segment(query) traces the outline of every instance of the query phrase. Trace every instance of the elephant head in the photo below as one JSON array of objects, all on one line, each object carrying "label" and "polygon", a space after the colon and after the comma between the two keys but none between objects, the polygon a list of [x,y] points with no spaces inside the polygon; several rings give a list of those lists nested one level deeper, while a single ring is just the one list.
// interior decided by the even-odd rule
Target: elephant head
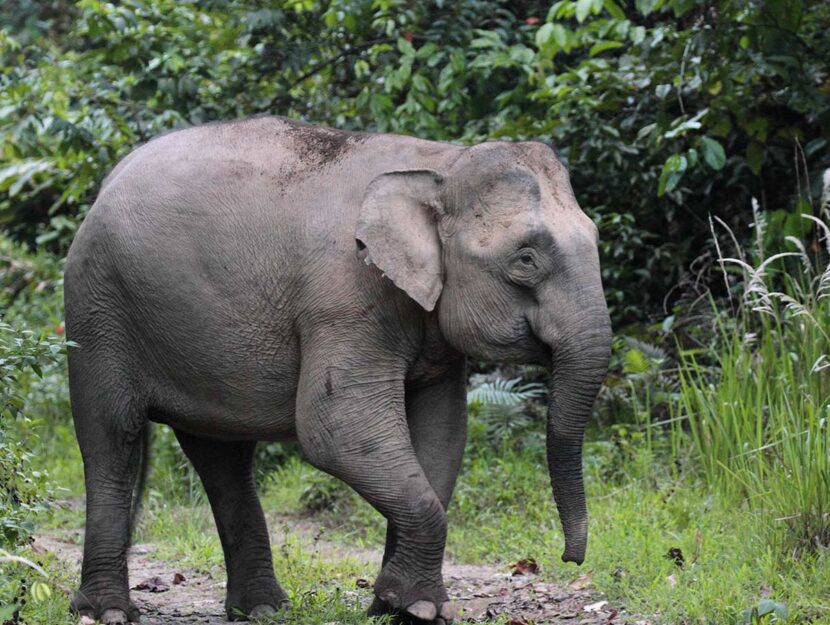
[{"label": "elephant head", "polygon": [[601,284],[597,228],[576,203],[566,169],[551,149],[541,143],[486,143],[465,150],[443,174],[430,170],[393,171],[375,178],[366,191],[356,232],[360,254],[370,260],[427,311],[436,310],[442,335],[455,348],[473,358],[498,362],[542,363],[552,369],[547,431],[548,467],[566,541],[563,561],[583,562],[587,539],[587,518],[581,456],[584,428],[607,368],[611,342],[610,322]]}]

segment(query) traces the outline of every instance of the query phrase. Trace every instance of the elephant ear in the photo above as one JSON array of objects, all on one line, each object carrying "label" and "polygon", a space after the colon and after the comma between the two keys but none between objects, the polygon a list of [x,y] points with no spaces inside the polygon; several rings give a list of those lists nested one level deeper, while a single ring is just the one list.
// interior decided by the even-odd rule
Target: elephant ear
[{"label": "elephant ear", "polygon": [[440,196],[443,179],[437,172],[430,170],[389,171],[377,177],[368,185],[365,193],[356,230],[358,254],[368,264],[374,263],[401,289],[428,311],[433,310],[443,285],[440,239],[437,230],[436,221],[443,213]]}]

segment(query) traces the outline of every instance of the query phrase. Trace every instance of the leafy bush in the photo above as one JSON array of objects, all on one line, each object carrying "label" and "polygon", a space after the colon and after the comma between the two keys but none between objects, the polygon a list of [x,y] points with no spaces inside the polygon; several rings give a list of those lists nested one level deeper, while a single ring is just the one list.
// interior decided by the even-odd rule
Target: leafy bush
[{"label": "leafy bush", "polygon": [[[56,339],[40,339],[30,330],[17,331],[5,323],[0,323],[0,548],[6,549],[25,543],[33,529],[32,516],[42,510],[49,492],[45,474],[32,468],[32,453],[27,446],[21,445],[9,430],[13,423],[16,429],[31,425],[32,419],[26,414],[25,397],[21,391],[21,378],[33,373],[40,377],[45,367],[55,363],[64,352],[63,342]],[[29,437],[35,437],[34,432],[29,431]]]},{"label": "leafy bush", "polygon": [[32,449],[37,439],[34,420],[28,413],[26,402],[27,398],[28,379],[33,375],[39,377],[59,360],[64,352],[63,342],[55,338],[40,339],[33,331],[16,329],[0,321],[0,617],[6,622],[17,622],[20,608],[25,604],[29,591],[35,601],[45,600],[50,594],[49,588],[39,576],[45,574],[38,566],[20,554],[26,546],[34,529],[34,517],[46,509],[53,496],[45,471],[37,469]]},{"label": "leafy bush", "polygon": [[658,312],[666,294],[708,244],[707,214],[713,211],[733,225],[750,222],[749,196],[761,197],[787,234],[803,234],[799,213],[819,194],[818,172],[830,165],[828,86],[830,6],[782,0],[746,4],[720,0],[563,0],[553,3],[480,0],[412,4],[397,0],[277,1],[253,3],[240,0],[123,2],[57,0],[34,8],[15,1],[0,8],[5,29],[0,36],[0,222],[19,239],[64,250],[104,175],[132,146],[170,128],[267,112],[358,130],[391,131],[440,140],[539,139],[555,143],[570,166],[577,196],[602,229],[603,276],[615,320],[643,319]]}]

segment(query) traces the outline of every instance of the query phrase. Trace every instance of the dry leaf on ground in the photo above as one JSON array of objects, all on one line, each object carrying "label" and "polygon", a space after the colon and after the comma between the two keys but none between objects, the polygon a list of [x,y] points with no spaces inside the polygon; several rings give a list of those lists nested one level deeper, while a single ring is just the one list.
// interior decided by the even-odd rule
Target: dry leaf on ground
[{"label": "dry leaf on ground", "polygon": [[155,576],[144,580],[131,589],[135,590],[155,593],[167,592],[170,588],[168,584],[158,576]]},{"label": "dry leaf on ground", "polygon": [[512,575],[514,576],[535,574],[539,574],[539,566],[534,558],[527,558],[518,561],[512,564]]}]

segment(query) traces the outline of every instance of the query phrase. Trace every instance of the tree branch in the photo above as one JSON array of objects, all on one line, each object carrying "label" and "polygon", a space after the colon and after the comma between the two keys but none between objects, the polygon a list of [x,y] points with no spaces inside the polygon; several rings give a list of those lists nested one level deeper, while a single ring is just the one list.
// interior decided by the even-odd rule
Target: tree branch
[{"label": "tree branch", "polygon": [[271,110],[279,101],[283,95],[309,78],[315,75],[324,69],[335,64],[342,59],[353,54],[357,54],[378,44],[395,42],[398,38],[393,38],[385,37],[361,43],[342,51],[334,56],[317,64],[311,69],[289,84],[285,91],[276,95],[265,105],[256,109],[257,112],[265,112]]}]

